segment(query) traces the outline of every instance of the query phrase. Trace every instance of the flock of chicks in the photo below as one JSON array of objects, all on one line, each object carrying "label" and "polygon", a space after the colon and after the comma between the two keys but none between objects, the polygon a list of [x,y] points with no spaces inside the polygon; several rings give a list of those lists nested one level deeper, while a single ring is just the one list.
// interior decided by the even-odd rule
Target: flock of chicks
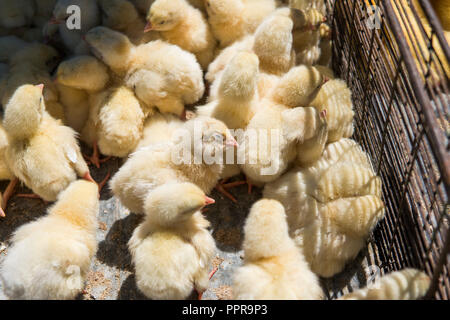
[{"label": "flock of chicks", "polygon": [[[18,181],[31,189],[36,197],[55,203],[44,217],[19,228],[12,237],[12,245],[0,269],[5,293],[11,299],[73,299],[80,293],[97,247],[95,235],[99,206],[98,193],[108,177],[97,186],[89,173],[88,161],[98,167],[105,161],[100,155],[123,158],[124,164],[109,183],[113,193],[129,211],[146,216],[128,243],[135,269],[137,287],[148,297],[154,299],[186,299],[194,288],[201,296],[215,270],[209,270],[216,250],[215,242],[208,229],[209,223],[202,215],[203,208],[215,201],[207,196],[214,187],[236,202],[228,191],[233,185],[246,184],[264,187],[264,198],[253,205],[244,227],[244,265],[235,273],[233,291],[235,299],[320,299],[324,297],[317,276],[330,277],[340,272],[362,249],[371,231],[384,214],[380,179],[374,172],[368,157],[351,137],[353,133],[353,114],[350,89],[328,67],[331,56],[330,29],[325,22],[323,1],[314,0],[291,0],[289,5],[273,0],[6,0],[0,3],[0,93],[4,114],[1,128],[0,179],[11,181],[3,195],[2,215]],[[408,269],[383,277],[378,288],[365,288],[343,297],[350,299],[414,299],[423,296],[429,285],[429,278],[419,270]],[[201,145],[203,153],[223,154],[224,150],[234,149],[248,160],[241,164],[174,163],[171,152],[183,145],[194,154],[194,145]],[[81,29],[69,30],[67,7],[74,4],[81,8]],[[84,160],[76,136],[93,148],[93,154]],[[264,130],[275,136],[266,140],[251,134],[256,130]],[[246,181],[225,182],[241,172],[247,177]],[[177,137],[178,129],[190,133],[188,140]],[[242,131],[240,139],[233,136],[230,129]],[[198,105],[206,91],[208,99],[206,104]],[[264,175],[263,170],[274,167],[274,174]],[[251,152],[250,141],[258,150]],[[185,110],[195,105],[195,112]]]}]

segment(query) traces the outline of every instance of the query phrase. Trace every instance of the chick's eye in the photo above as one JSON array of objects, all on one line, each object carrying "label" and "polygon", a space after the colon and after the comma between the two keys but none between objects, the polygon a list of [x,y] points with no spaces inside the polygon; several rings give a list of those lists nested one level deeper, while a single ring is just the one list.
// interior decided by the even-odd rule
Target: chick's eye
[{"label": "chick's eye", "polygon": [[216,142],[220,142],[223,141],[224,138],[222,134],[218,133],[214,133],[216,134],[213,134],[213,138]]}]

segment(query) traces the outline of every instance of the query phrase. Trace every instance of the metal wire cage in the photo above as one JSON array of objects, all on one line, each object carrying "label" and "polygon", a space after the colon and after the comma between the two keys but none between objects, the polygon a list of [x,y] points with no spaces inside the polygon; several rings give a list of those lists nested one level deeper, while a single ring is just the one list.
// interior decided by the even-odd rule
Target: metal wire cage
[{"label": "metal wire cage", "polygon": [[332,65],[336,75],[345,80],[351,89],[355,112],[355,130],[354,137],[371,156],[375,169],[383,179],[383,195],[386,206],[386,217],[375,230],[369,242],[371,263],[380,267],[383,273],[410,267],[422,268],[433,280],[426,298],[449,299],[450,294],[448,254],[450,249],[449,210],[448,202],[450,175],[448,135],[450,131],[448,120],[449,100],[450,52],[445,33],[436,11],[428,0],[325,0],[329,22],[333,32],[333,56]]}]

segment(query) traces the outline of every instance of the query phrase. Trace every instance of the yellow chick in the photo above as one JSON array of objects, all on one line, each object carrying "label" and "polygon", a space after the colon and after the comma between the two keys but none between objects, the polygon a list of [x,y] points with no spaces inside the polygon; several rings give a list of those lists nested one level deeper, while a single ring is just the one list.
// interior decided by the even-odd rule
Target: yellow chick
[{"label": "yellow chick", "polygon": [[119,75],[125,77],[125,83],[128,87],[133,89],[138,98],[149,107],[155,106],[162,112],[173,113],[180,116],[184,113],[184,104],[192,104],[196,102],[203,96],[204,90],[203,74],[200,66],[197,62],[195,56],[188,52],[184,51],[177,46],[158,40],[135,47],[124,34],[102,27],[97,27],[88,32],[86,39],[95,55],[104,62],[115,72]]},{"label": "yellow chick", "polygon": [[[359,146],[349,143],[345,140],[337,142],[326,147],[323,157],[309,167],[303,169],[297,168],[287,173],[276,181],[266,185],[263,193],[264,197],[280,201],[285,206],[290,234],[298,246],[303,252],[313,272],[323,277],[330,277],[343,270],[346,264],[356,257],[368,238],[369,234],[384,215],[384,205],[381,199],[381,179],[374,174],[371,166],[366,165],[370,162]],[[363,161],[356,161],[356,159],[366,159]]]},{"label": "yellow chick", "polygon": [[343,80],[335,79],[336,80],[331,80],[324,84],[313,101],[309,104],[314,107],[320,112],[326,109],[326,118],[328,125],[328,143],[340,140],[342,138],[347,138],[353,135],[354,129],[353,121],[354,117],[353,105],[351,98],[351,91]]},{"label": "yellow chick", "polygon": [[144,206],[146,217],[143,223],[136,228],[128,244],[136,272],[136,286],[150,299],[186,299],[194,289],[200,294],[207,289],[209,278],[209,269],[216,251],[215,241],[207,229],[210,224],[202,215],[200,210],[207,205],[216,201],[206,196],[202,190],[190,183],[181,183],[177,184],[165,184],[151,191],[146,197]]},{"label": "yellow chick", "polygon": [[91,145],[97,144],[101,153],[107,156],[112,156],[121,158],[125,157],[134,150],[142,137],[145,115],[141,107],[140,103],[131,90],[124,86],[119,86],[110,88],[92,96],[90,100],[90,115],[85,127],[81,134],[81,139]]},{"label": "yellow chick", "polygon": [[102,25],[111,29],[124,33],[130,40],[133,44],[137,45],[159,39],[160,37],[157,32],[142,33],[145,27],[145,22],[139,15],[139,13],[135,7],[131,2],[124,0],[100,0],[99,3],[102,13]]},{"label": "yellow chick", "polygon": [[244,253],[244,265],[238,268],[233,278],[233,291],[234,299],[241,300],[315,300],[323,298],[323,293],[317,277],[310,269],[302,254],[289,236],[284,207],[278,201],[263,199],[253,205],[244,227],[245,238],[243,243]]},{"label": "yellow chick", "polygon": [[410,268],[407,268],[402,270],[390,273],[378,279],[368,287],[356,290],[353,292],[343,296],[338,300],[417,300],[425,296],[430,285],[430,278],[424,273],[418,270]]},{"label": "yellow chick", "polygon": [[57,70],[54,78],[59,94],[60,102],[64,105],[65,112],[66,124],[78,132],[81,133],[89,117],[89,97],[93,94],[105,89],[111,80],[107,67],[99,60],[94,57],[81,55],[71,58],[60,63]]},{"label": "yellow chick", "polygon": [[203,106],[197,107],[197,114],[212,117],[222,121],[231,129],[244,129],[254,115],[258,102],[257,84],[259,68],[259,59],[255,54],[244,52],[239,52],[229,63],[220,79],[219,85],[217,89],[210,89],[217,92],[217,99]]},{"label": "yellow chick", "polygon": [[48,211],[48,215],[21,227],[15,232],[12,238],[12,245],[1,267],[1,277],[6,295],[11,299],[52,299],[56,300],[67,299],[74,299],[82,291],[86,277],[90,267],[91,260],[97,249],[96,237],[97,221],[96,217],[99,209],[98,186],[94,183],[80,180],[71,183],[59,196],[58,201]]},{"label": "yellow chick", "polygon": [[180,47],[185,50],[194,54],[202,67],[205,71],[214,57],[216,45],[216,41],[211,31],[207,20],[199,10],[193,7],[185,0],[156,0],[152,5],[147,16],[147,24],[145,31],[155,30],[160,32],[165,40]]},{"label": "yellow chick", "polygon": [[205,4],[208,15],[208,20],[212,28],[212,31],[216,39],[218,39],[222,48],[226,47],[248,34],[252,34],[264,19],[275,10],[276,4],[274,0],[205,0]]},{"label": "yellow chick", "polygon": [[295,63],[295,58],[292,46],[292,34],[293,22],[290,16],[291,11],[289,9],[281,15],[279,9],[273,14],[266,18],[256,30],[254,34],[245,37],[222,50],[209,66],[206,78],[209,82],[215,84],[220,82],[219,78],[225,68],[238,52],[252,52],[257,55],[260,61],[260,71],[264,73],[279,75],[286,73]]},{"label": "yellow chick", "polygon": [[2,0],[0,4],[0,27],[9,28],[9,29],[14,28],[28,26],[32,23],[32,19],[35,13],[35,4],[33,0]]},{"label": "yellow chick", "polygon": [[68,127],[62,126],[59,121],[52,118],[45,110],[45,104],[42,93],[43,85],[25,85],[18,88],[7,104],[3,124],[8,135],[9,145],[6,151],[6,161],[13,174],[17,177],[36,194],[46,201],[55,201],[59,193],[78,177],[91,179],[87,165],[83,158],[76,140],[74,131]]},{"label": "yellow chick", "polygon": [[141,148],[134,152],[111,180],[110,185],[115,196],[131,211],[138,214],[144,212],[144,201],[147,194],[156,187],[171,182],[190,182],[196,184],[208,195],[217,183],[223,170],[223,151],[228,146],[236,146],[237,144],[225,124],[218,120],[211,118],[197,117],[186,122],[183,127],[175,132],[170,142],[162,143]]}]

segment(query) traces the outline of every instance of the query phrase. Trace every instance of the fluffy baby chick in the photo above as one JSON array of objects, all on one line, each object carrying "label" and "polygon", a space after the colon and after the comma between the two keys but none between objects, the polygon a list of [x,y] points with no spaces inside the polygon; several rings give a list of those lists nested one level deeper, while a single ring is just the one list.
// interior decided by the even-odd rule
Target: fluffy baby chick
[{"label": "fluffy baby chick", "polygon": [[[322,137],[326,132],[326,127],[317,110],[311,107],[305,107],[315,98],[323,83],[323,78],[319,71],[313,67],[300,66],[292,69],[280,79],[267,97],[261,101],[257,112],[248,125],[244,135],[245,144],[240,147],[240,155],[245,161],[240,167],[253,183],[259,185],[276,180],[286,171],[291,163],[295,160],[297,152],[297,145],[305,143],[308,147],[308,141],[323,141]],[[324,146],[322,142],[319,146],[313,145],[307,158],[312,158],[321,151]],[[312,119],[316,121],[312,127],[310,124]]]},{"label": "fluffy baby chick", "polygon": [[[212,118],[198,117],[185,123],[181,129],[176,131],[170,142],[152,145],[138,149],[126,162],[112,179],[110,184],[115,196],[119,198],[123,205],[133,212],[143,214],[145,198],[150,191],[163,184],[171,182],[190,182],[196,184],[207,194],[215,187],[223,170],[222,158],[224,149],[228,146],[236,146],[237,144],[225,124],[218,120]],[[214,159],[207,158],[208,155]]]},{"label": "fluffy baby chick", "polygon": [[125,82],[128,87],[133,89],[139,99],[149,107],[155,106],[162,112],[173,113],[180,116],[184,113],[184,104],[192,104],[196,102],[203,96],[204,90],[203,76],[201,68],[192,54],[182,50],[178,47],[159,40],[150,42],[136,47],[132,45],[128,38],[124,35],[104,27],[97,27],[88,32],[86,39],[95,55],[109,66],[116,74],[125,77]]},{"label": "fluffy baby chick", "polygon": [[91,145],[97,144],[101,153],[107,156],[112,156],[121,158],[125,157],[135,149],[142,136],[145,115],[138,100],[130,89],[124,86],[110,88],[92,96],[90,100],[90,114],[86,125],[82,132],[81,139]]},{"label": "fluffy baby chick", "polygon": [[320,65],[326,66],[330,66],[331,62],[332,54],[331,28],[326,24],[321,24],[319,28],[320,36],[321,38],[319,46],[321,54],[320,59],[316,62]]},{"label": "fluffy baby chick", "polygon": [[201,189],[191,183],[164,184],[149,193],[145,200],[145,220],[134,232],[128,244],[135,266],[137,287],[150,299],[186,299],[194,289],[200,294],[207,289],[209,278],[208,274],[216,249],[215,242],[211,235],[206,228],[210,225],[199,211],[208,204],[214,203],[213,199],[207,197]]},{"label": "fluffy baby chick", "polygon": [[220,41],[220,46],[223,48],[229,45],[248,34],[252,34],[264,19],[275,10],[276,4],[274,0],[205,0],[205,4],[208,15],[208,20],[212,28],[213,35]]},{"label": "fluffy baby chick", "polygon": [[289,236],[284,207],[278,201],[263,199],[254,204],[246,221],[244,229],[245,238],[243,243],[244,253],[244,265],[236,271],[233,281],[233,290],[234,298],[240,300],[315,300],[323,298],[323,293],[317,277],[310,269],[302,254]]},{"label": "fluffy baby chick", "polygon": [[56,72],[54,80],[58,89],[60,101],[65,106],[65,116],[67,125],[76,131],[81,133],[82,129],[84,128],[89,115],[89,95],[96,93],[106,88],[110,80],[108,69],[102,62],[94,57],[81,55],[71,58],[60,63]]},{"label": "fluffy baby chick", "polygon": [[25,85],[18,88],[7,104],[3,123],[9,139],[9,145],[6,151],[6,161],[13,174],[17,177],[36,194],[46,201],[55,201],[59,193],[78,177],[91,179],[88,168],[75,138],[75,132],[71,129],[62,125],[45,111],[45,104],[42,93],[43,85]]},{"label": "fluffy baby chick", "polygon": [[[88,45],[83,41],[83,37],[88,31],[101,23],[100,15],[100,11],[97,0],[58,0],[54,8],[52,22],[53,23],[58,25],[59,34],[64,45],[70,53],[79,54],[85,54],[89,53]],[[70,17],[67,8],[73,5],[79,6],[81,16],[79,28],[69,28],[67,21]]]},{"label": "fluffy baby chick", "polygon": [[160,38],[157,32],[142,33],[145,27],[144,19],[140,17],[138,12],[134,5],[130,2],[125,0],[99,0],[99,4],[102,12],[102,25],[109,28],[123,33],[128,36],[132,43],[136,45],[159,39]]},{"label": "fluffy baby chick", "polygon": [[97,249],[95,234],[97,227],[97,221],[96,216],[99,210],[98,187],[95,183],[80,180],[72,183],[59,195],[58,200],[48,211],[48,215],[21,227],[15,232],[12,238],[12,245],[1,267],[1,277],[6,295],[11,299],[75,299],[84,286],[84,282],[90,266],[91,260]]},{"label": "fluffy baby chick", "polygon": [[410,268],[407,268],[402,270],[390,273],[376,280],[370,287],[366,287],[345,295],[338,300],[416,300],[422,298],[426,293],[430,285],[430,278],[424,273],[418,270]]},{"label": "fluffy baby chick", "polygon": [[185,0],[156,0],[152,5],[148,13],[147,18],[148,23],[144,31],[156,30],[160,32],[165,40],[180,47],[185,50],[194,54],[202,67],[205,71],[213,59],[216,45],[216,41],[210,29],[208,22],[201,12],[193,7]]},{"label": "fluffy baby chick", "polygon": [[298,168],[289,172],[276,181],[266,185],[263,193],[264,197],[278,200],[285,206],[290,235],[304,254],[313,272],[323,277],[330,277],[343,270],[346,264],[356,257],[368,238],[369,234],[384,215],[384,205],[381,199],[381,180],[374,173],[367,157],[357,144],[349,143],[345,140],[330,145],[325,149],[323,157],[309,167],[302,169]]},{"label": "fluffy baby chick", "polygon": [[53,10],[57,1],[58,0],[37,0],[35,1],[36,7],[36,13],[34,17],[33,18],[33,24],[39,27],[40,29],[50,20],[53,13]]},{"label": "fluffy baby chick", "polygon": [[326,118],[328,125],[328,143],[340,140],[342,138],[347,138],[353,135],[354,128],[353,123],[354,114],[352,101],[351,98],[351,92],[344,80],[337,79],[331,80],[324,84],[318,93],[316,98],[309,104],[321,112],[326,109]]},{"label": "fluffy baby chick", "polygon": [[286,14],[281,14],[277,11],[264,20],[256,30],[254,34],[247,36],[221,51],[220,53],[209,66],[206,78],[209,82],[215,84],[219,82],[220,75],[233,58],[238,52],[252,52],[256,54],[260,60],[260,71],[264,73],[279,75],[286,73],[295,63],[295,57],[292,48],[292,34],[293,22],[289,15],[291,11],[288,9]]},{"label": "fluffy baby chick", "polygon": [[30,25],[36,9],[35,7],[34,0],[2,0],[0,4],[0,27],[9,28],[7,29],[22,27]]},{"label": "fluffy baby chick", "polygon": [[231,129],[244,129],[248,124],[255,113],[258,101],[257,83],[259,68],[259,62],[258,58],[255,54],[244,52],[240,52],[229,63],[220,79],[220,83],[217,89],[217,99],[204,106],[197,107],[197,114],[216,118],[222,121]]}]

